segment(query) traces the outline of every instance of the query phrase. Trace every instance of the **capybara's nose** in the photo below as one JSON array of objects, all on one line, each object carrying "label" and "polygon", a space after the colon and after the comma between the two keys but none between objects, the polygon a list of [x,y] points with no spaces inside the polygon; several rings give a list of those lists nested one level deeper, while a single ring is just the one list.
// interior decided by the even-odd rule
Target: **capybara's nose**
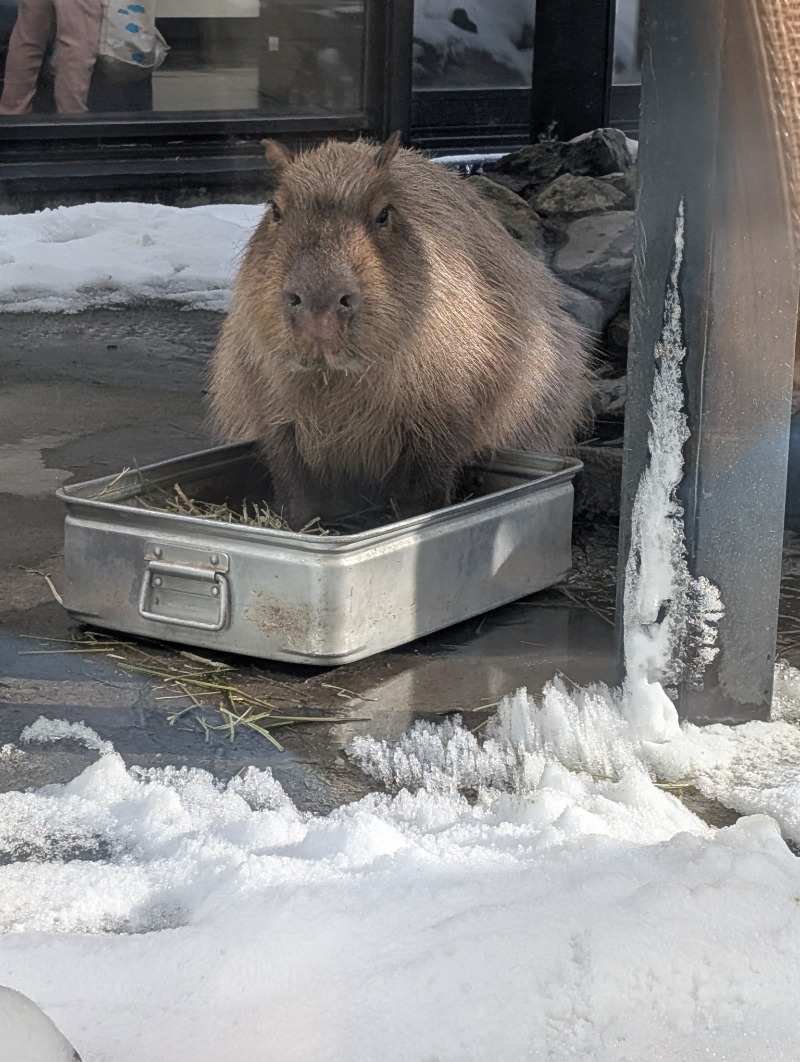
[{"label": "capybara's nose", "polygon": [[358,312],[362,303],[361,293],[356,290],[343,292],[338,299],[337,314],[342,318],[350,318]]},{"label": "capybara's nose", "polygon": [[297,317],[302,311],[316,316],[334,313],[341,320],[349,320],[357,313],[363,303],[360,292],[355,289],[336,290],[331,293],[322,293],[318,291],[305,291],[294,288],[288,288],[282,293],[285,310],[293,317]]}]

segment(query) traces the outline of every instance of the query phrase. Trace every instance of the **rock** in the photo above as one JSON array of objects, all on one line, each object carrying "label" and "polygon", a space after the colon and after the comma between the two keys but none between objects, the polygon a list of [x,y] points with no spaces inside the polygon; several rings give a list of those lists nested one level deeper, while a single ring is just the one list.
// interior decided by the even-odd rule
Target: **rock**
[{"label": "rock", "polygon": [[609,323],[607,331],[608,338],[613,345],[627,352],[630,336],[630,320],[628,311],[618,313]]},{"label": "rock", "polygon": [[490,204],[498,218],[511,235],[521,243],[532,254],[540,258],[545,258],[545,235],[541,220],[526,202],[518,195],[484,176],[473,176],[466,179],[475,191]]},{"label": "rock", "polygon": [[522,51],[532,49],[534,45],[534,37],[535,35],[534,26],[531,21],[526,20],[523,25],[519,36],[514,44],[516,48]]},{"label": "rock", "polygon": [[575,517],[593,522],[616,522],[619,518],[623,452],[622,447],[582,445],[577,450],[577,457],[582,461],[584,466],[575,479],[574,490]]},{"label": "rock", "polygon": [[518,175],[499,173],[490,168],[490,164],[484,165],[484,174],[494,183],[502,186],[519,195],[524,191],[530,189],[530,182],[525,174]]},{"label": "rock", "polygon": [[[614,128],[597,129],[570,142],[545,141],[525,147],[485,166],[485,178],[471,178],[475,189],[490,202],[507,230],[533,253],[546,260],[567,286],[566,309],[583,325],[594,341],[602,371],[616,378],[625,372],[629,334],[628,305],[633,257],[634,213],[637,145]],[[599,415],[615,424],[624,407],[624,386],[614,382],[598,389]]]},{"label": "rock", "polygon": [[589,295],[571,286],[567,288],[568,294],[568,300],[563,307],[579,322],[587,329],[592,339],[598,339],[602,334],[606,325],[607,317],[605,308],[601,302]]},{"label": "rock", "polygon": [[596,416],[605,419],[621,419],[624,414],[627,390],[626,386],[627,382],[626,375],[618,378],[601,378],[594,380],[593,409]]},{"label": "rock", "polygon": [[563,158],[565,171],[575,175],[586,175],[597,176],[624,172],[633,164],[633,159],[626,136],[620,130],[602,127],[563,145],[565,150]]},{"label": "rock", "polygon": [[619,311],[628,297],[630,287],[633,251],[634,214],[630,211],[610,211],[605,213],[579,218],[571,222],[566,230],[566,242],[555,254],[552,265],[556,273],[569,284],[602,301],[609,319]]},{"label": "rock", "polygon": [[32,1000],[15,990],[0,985],[0,1062],[80,1062],[80,1057],[54,1024]]},{"label": "rock", "polygon": [[624,205],[626,198],[625,193],[601,179],[564,173],[552,182],[531,201],[531,206],[538,212],[548,215],[554,214],[575,216],[620,208]]},{"label": "rock", "polygon": [[527,198],[536,194],[564,171],[564,155],[568,145],[561,142],[545,142],[531,145],[501,158],[485,170],[488,177],[493,178],[494,173],[524,181],[519,192]]},{"label": "rock", "polygon": [[502,157],[484,171],[491,178],[514,178],[514,190],[529,200],[563,173],[579,176],[598,177],[609,174],[622,174],[632,166],[633,160],[627,138],[618,130],[609,128],[596,130],[571,142],[551,141],[534,144]]},{"label": "rock", "polygon": [[598,178],[600,182],[611,186],[623,194],[624,200],[621,206],[627,209],[633,209],[635,203],[636,181],[636,168],[635,164],[622,173],[604,175]]}]

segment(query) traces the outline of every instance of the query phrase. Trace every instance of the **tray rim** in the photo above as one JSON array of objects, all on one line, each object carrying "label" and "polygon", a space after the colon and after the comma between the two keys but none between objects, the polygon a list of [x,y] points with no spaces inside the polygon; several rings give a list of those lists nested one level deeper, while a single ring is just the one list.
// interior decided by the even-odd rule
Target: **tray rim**
[{"label": "tray rim", "polygon": [[[517,450],[502,450],[470,463],[474,468],[519,475],[536,471],[537,477],[459,503],[355,533],[325,536],[224,522],[213,519],[127,505],[110,493],[108,498],[87,497],[81,492],[104,489],[116,481],[123,485],[132,477],[148,473],[168,475],[170,467],[179,470],[182,463],[206,459],[214,463],[191,470],[199,472],[206,471],[256,455],[257,444],[253,441],[212,447],[142,466],[138,468],[63,486],[56,490],[55,495],[67,507],[67,517],[79,510],[109,517],[125,517],[125,522],[135,525],[148,525],[151,531],[160,530],[163,524],[172,535],[201,532],[201,537],[217,534],[213,529],[223,529],[226,537],[278,545],[310,552],[330,553],[347,552],[359,548],[376,546],[394,538],[457,521],[462,516],[493,508],[499,500],[509,501],[572,481],[584,464],[576,457],[547,455]],[[135,490],[123,494],[124,499],[131,497]]]}]

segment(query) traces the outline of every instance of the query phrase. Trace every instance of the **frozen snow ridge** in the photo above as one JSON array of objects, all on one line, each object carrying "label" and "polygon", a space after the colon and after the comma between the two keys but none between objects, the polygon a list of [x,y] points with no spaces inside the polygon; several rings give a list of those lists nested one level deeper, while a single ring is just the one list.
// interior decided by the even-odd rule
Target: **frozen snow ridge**
[{"label": "frozen snow ridge", "polygon": [[24,728],[20,734],[20,741],[24,743],[50,743],[67,739],[72,739],[83,745],[88,749],[98,751],[102,756],[114,753],[114,748],[111,742],[104,740],[92,729],[82,722],[75,722],[71,723],[62,719],[49,719],[41,715],[34,723]]},{"label": "frozen snow ridge", "polygon": [[656,365],[650,411],[651,429],[648,439],[650,458],[639,484],[632,512],[631,548],[627,562],[624,601],[624,638],[626,673],[623,709],[650,740],[668,740],[679,733],[678,713],[663,687],[674,688],[681,680],[698,681],[718,650],[715,643],[723,606],[718,590],[706,577],[693,577],[688,569],[682,505],[676,493],[684,472],[683,447],[690,434],[684,409],[681,365],[686,354],[678,283],[684,252],[684,205],[682,200],[676,218],[673,261],[666,294],[663,329],[654,351]]}]

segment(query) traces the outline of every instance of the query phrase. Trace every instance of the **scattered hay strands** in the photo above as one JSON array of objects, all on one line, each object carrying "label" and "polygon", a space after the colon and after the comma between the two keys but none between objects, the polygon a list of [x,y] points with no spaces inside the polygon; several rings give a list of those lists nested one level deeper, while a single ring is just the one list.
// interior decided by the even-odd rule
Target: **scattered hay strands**
[{"label": "scattered hay strands", "polygon": [[[101,654],[126,673],[144,675],[159,681],[154,686],[159,701],[187,701],[191,703],[166,716],[170,727],[188,716],[200,727],[208,744],[214,731],[225,731],[233,744],[239,727],[250,729],[264,737],[280,752],[285,748],[273,735],[273,730],[307,723],[336,724],[347,720],[333,716],[297,715],[281,713],[274,704],[249,692],[233,683],[228,673],[236,670],[229,664],[186,651],[178,651],[176,655],[182,659],[178,666],[166,663],[137,643],[110,637],[98,632],[85,631],[69,639],[35,639],[52,643],[53,648],[26,651],[26,655],[40,655],[74,653]],[[213,711],[223,718],[221,722],[207,722],[205,715]],[[265,677],[267,681],[295,692],[288,684]],[[139,658],[134,661],[116,650],[123,649]],[[56,648],[59,643],[68,648]]]}]

